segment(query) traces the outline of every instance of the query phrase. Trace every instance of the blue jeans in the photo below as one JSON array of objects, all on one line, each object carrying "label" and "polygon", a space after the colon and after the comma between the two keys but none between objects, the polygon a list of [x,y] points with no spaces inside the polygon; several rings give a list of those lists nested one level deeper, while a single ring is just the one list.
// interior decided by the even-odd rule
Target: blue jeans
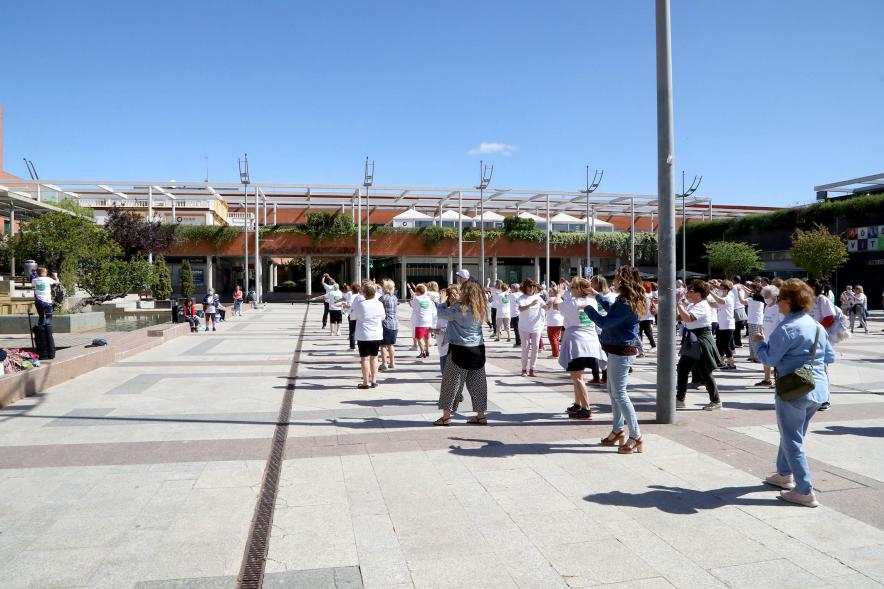
[{"label": "blue jeans", "polygon": [[629,370],[634,361],[635,356],[622,356],[610,354],[607,361],[607,388],[611,400],[613,416],[612,431],[617,432],[622,431],[625,423],[629,430],[629,436],[633,438],[641,437],[640,430],[634,407],[627,393],[627,385]]},{"label": "blue jeans", "polygon": [[52,303],[47,303],[39,299],[35,299],[35,304],[38,314],[38,325],[52,325],[52,318],[54,307]]},{"label": "blue jeans", "polygon": [[809,467],[803,445],[804,438],[810,422],[821,404],[806,396],[792,401],[785,401],[777,396],[775,400],[775,405],[778,427],[780,434],[780,443],[777,455],[777,472],[782,475],[793,474],[795,481],[795,491],[802,494],[808,494],[812,492],[812,484]]},{"label": "blue jeans", "polygon": [[234,300],[234,314],[237,315],[241,316],[242,314],[242,300]]}]

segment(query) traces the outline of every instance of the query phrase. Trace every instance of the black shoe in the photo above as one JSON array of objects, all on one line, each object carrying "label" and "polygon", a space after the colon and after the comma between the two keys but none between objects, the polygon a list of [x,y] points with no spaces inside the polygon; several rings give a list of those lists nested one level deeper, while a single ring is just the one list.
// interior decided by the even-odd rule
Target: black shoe
[{"label": "black shoe", "polygon": [[566,409],[566,411],[569,415],[572,414],[576,413],[582,409],[582,407],[578,404],[576,403]]},{"label": "black shoe", "polygon": [[828,411],[830,408],[830,402],[825,402],[823,403],[822,403],[818,410],[819,411]]},{"label": "black shoe", "polygon": [[569,418],[574,419],[592,420],[592,414],[591,410],[581,408],[580,410],[574,413],[569,413]]},{"label": "black shoe", "polygon": [[513,344],[513,347],[521,347],[521,342],[516,342],[518,343]]}]

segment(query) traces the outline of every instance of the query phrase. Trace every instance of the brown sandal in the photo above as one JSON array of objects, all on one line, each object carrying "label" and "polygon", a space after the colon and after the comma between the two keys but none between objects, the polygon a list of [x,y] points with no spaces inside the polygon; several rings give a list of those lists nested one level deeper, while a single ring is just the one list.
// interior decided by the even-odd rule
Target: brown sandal
[{"label": "brown sandal", "polygon": [[481,425],[483,426],[488,425],[487,420],[487,418],[481,418],[476,417],[472,418],[466,422],[469,425]]},{"label": "brown sandal", "polygon": [[451,420],[451,418],[440,417],[440,418],[433,422],[432,426],[450,426]]},{"label": "brown sandal", "polygon": [[621,430],[620,432],[616,432],[612,431],[609,435],[604,438],[600,439],[600,445],[608,447],[619,446],[623,446],[626,440],[625,432]]},{"label": "brown sandal", "polygon": [[641,436],[637,438],[630,437],[626,444],[622,445],[618,448],[618,453],[622,454],[643,453],[643,440]]}]

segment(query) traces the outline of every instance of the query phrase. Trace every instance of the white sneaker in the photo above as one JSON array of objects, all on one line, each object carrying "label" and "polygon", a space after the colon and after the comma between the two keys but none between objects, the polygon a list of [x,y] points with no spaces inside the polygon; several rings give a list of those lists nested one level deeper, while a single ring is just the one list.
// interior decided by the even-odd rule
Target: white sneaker
[{"label": "white sneaker", "polygon": [[795,488],[794,477],[791,475],[780,475],[779,473],[775,473],[763,479],[765,483],[787,490],[791,490]]},{"label": "white sneaker", "polygon": [[676,408],[679,409],[683,409],[687,407],[686,402],[681,400],[676,400]]},{"label": "white sneaker", "polygon": [[703,407],[704,410],[709,411],[719,410],[722,409],[722,405],[720,402],[716,403],[711,402],[709,403]]},{"label": "white sneaker", "polygon": [[817,507],[820,505],[816,498],[814,493],[804,494],[799,493],[793,490],[789,490],[780,492],[779,498],[785,501],[808,507]]}]

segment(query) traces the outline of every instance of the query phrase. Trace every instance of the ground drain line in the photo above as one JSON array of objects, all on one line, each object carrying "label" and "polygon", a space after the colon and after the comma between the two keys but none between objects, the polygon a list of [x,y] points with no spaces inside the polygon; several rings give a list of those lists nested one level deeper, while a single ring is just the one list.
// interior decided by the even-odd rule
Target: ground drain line
[{"label": "ground drain line", "polygon": [[298,372],[299,362],[309,310],[309,302],[304,316],[289,374],[289,383],[286,388],[274,433],[257,503],[245,549],[241,568],[237,581],[237,589],[258,589],[262,587],[274,512],[282,466],[285,453],[285,448],[296,380]]}]

